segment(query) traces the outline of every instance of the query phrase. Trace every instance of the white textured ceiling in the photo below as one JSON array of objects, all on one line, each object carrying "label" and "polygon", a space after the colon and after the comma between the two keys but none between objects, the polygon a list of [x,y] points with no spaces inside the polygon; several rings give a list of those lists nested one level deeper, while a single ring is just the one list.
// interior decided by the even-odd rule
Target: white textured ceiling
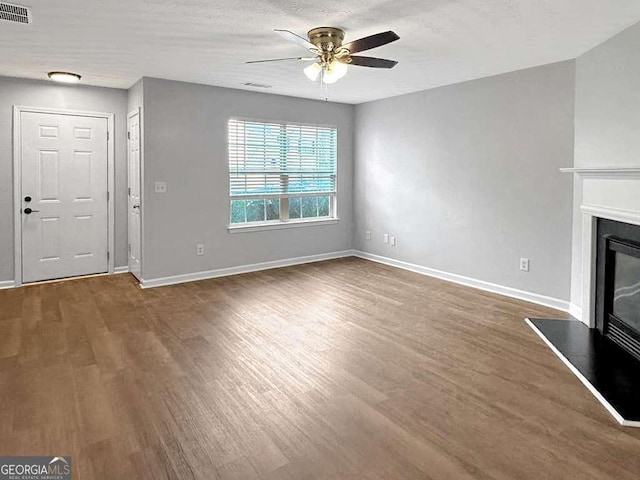
[{"label": "white textured ceiling", "polygon": [[[362,54],[399,60],[399,65],[391,71],[350,66],[348,76],[328,88],[329,101],[358,103],[563,60],[574,58],[640,20],[640,0],[348,0],[327,2],[304,0],[9,0],[32,7],[34,24],[27,26],[0,21],[0,75],[43,79],[48,70],[66,70],[83,74],[83,83],[109,87],[128,88],[142,76],[149,76],[318,99],[325,98],[322,89],[304,77],[301,64],[243,64],[247,60],[304,55],[305,51],[274,34],[273,28],[288,29],[303,35],[310,27],[337,26],[347,30],[347,41],[389,29],[396,31],[401,37],[400,41]],[[246,82],[269,84],[273,88],[265,90],[242,86]]]}]

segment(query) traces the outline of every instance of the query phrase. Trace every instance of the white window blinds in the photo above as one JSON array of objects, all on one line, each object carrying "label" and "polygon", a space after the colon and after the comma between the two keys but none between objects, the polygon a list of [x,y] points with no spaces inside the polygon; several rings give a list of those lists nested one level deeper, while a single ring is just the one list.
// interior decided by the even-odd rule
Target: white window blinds
[{"label": "white window blinds", "polygon": [[230,194],[231,198],[259,198],[278,197],[282,198],[317,195],[334,195],[336,191],[337,129],[331,127],[276,123],[231,119],[229,123],[229,160]]}]

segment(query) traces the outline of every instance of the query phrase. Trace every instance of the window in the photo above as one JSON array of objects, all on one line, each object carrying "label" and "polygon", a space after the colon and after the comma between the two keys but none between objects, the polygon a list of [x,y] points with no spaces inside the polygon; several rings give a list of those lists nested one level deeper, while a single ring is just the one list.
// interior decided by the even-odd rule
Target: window
[{"label": "window", "polygon": [[230,195],[230,226],[308,221],[335,218],[336,199],[337,131],[335,127],[274,123],[233,119],[229,121],[229,173]]}]

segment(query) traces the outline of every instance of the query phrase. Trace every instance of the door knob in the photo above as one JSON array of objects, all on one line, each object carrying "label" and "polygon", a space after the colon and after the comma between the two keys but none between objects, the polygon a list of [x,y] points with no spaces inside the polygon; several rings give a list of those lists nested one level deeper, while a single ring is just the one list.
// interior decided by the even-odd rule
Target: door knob
[{"label": "door knob", "polygon": [[132,208],[137,209],[141,208],[140,207],[140,205],[133,205]]},{"label": "door knob", "polygon": [[28,207],[23,210],[25,214],[29,214],[37,212],[39,212],[39,210],[34,210]]}]

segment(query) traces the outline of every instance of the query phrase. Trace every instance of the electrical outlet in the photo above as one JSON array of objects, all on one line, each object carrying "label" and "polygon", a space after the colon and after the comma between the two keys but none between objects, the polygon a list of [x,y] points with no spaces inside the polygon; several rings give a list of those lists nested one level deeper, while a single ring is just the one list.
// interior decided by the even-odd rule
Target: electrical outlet
[{"label": "electrical outlet", "polygon": [[371,233],[368,229],[365,234],[366,241],[367,240],[371,240]]},{"label": "electrical outlet", "polygon": [[167,191],[167,183],[165,182],[155,182],[154,188],[154,192],[157,193],[166,193]]},{"label": "electrical outlet", "polygon": [[384,243],[387,244],[389,243],[389,234],[385,233],[383,237],[384,239]]},{"label": "electrical outlet", "polygon": [[196,252],[198,256],[203,256],[204,254],[204,245],[202,244],[198,244],[197,247]]},{"label": "electrical outlet", "polygon": [[530,260],[527,258],[520,258],[520,271],[527,272],[529,272],[530,268]]},{"label": "electrical outlet", "polygon": [[395,236],[391,236],[390,241],[391,246],[396,246],[396,238]]}]

